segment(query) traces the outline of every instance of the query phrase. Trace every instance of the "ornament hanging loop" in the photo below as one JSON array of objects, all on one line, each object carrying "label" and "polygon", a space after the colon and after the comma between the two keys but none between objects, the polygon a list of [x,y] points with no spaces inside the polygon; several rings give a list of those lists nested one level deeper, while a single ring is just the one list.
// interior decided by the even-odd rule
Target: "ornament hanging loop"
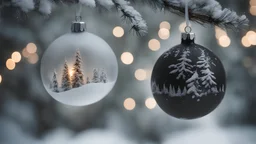
[{"label": "ornament hanging loop", "polygon": [[184,30],[186,33],[191,33],[192,29],[190,26],[189,17],[188,4],[188,0],[185,0],[185,13],[186,27],[185,26]]},{"label": "ornament hanging loop", "polygon": [[73,33],[77,33],[84,32],[86,30],[86,26],[85,22],[82,21],[82,15],[81,17],[82,9],[82,5],[80,4],[79,3],[76,10],[75,21],[73,21],[71,26],[71,30]]},{"label": "ornament hanging loop", "polygon": [[77,21],[81,21],[82,19],[81,12],[82,14],[82,6],[83,5],[79,4],[77,6],[75,17],[76,22]]},{"label": "ornament hanging loop", "polygon": [[184,29],[184,33],[182,33],[182,38],[181,36],[182,40],[182,43],[185,44],[189,44],[194,43],[195,38],[195,34],[190,32],[192,32],[192,27],[190,26],[189,17],[188,4],[188,0],[185,0],[185,13],[186,27]]},{"label": "ornament hanging loop", "polygon": [[190,26],[186,26],[184,29],[185,33],[187,33],[187,34],[192,32],[192,28]]},{"label": "ornament hanging loop", "polygon": [[82,16],[75,16],[75,21],[78,22],[82,21]]}]

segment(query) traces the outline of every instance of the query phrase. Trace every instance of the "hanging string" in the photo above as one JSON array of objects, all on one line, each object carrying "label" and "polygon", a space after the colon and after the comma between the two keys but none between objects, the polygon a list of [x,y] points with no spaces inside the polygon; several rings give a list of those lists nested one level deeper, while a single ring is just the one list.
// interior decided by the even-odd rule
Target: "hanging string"
[{"label": "hanging string", "polygon": [[190,0],[185,0],[185,16],[186,24],[185,31],[186,33],[190,33],[192,30],[192,28],[190,26],[189,16],[188,5],[188,1]]},{"label": "hanging string", "polygon": [[82,5],[80,4],[78,4],[76,12],[75,20],[80,22],[82,19],[81,13],[82,11]]}]

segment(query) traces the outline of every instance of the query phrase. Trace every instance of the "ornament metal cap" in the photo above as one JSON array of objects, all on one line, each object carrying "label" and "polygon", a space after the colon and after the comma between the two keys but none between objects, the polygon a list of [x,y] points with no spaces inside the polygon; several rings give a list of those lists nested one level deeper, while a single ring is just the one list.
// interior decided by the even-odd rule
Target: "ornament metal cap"
[{"label": "ornament metal cap", "polygon": [[181,40],[182,38],[182,43],[194,43],[195,37],[195,33],[182,33]]},{"label": "ornament metal cap", "polygon": [[72,22],[71,28],[71,32],[76,33],[84,32],[86,29],[86,23],[81,21],[83,19],[81,17],[77,18],[79,17],[76,17],[76,20]]}]

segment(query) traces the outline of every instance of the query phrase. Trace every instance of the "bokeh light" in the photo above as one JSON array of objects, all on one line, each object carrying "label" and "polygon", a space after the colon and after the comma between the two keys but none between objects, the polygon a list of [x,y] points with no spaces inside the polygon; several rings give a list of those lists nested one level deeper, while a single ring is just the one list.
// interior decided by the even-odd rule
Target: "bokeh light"
[{"label": "bokeh light", "polygon": [[74,70],[72,69],[70,69],[69,72],[70,77],[72,77],[74,73]]},{"label": "bokeh light", "polygon": [[146,71],[146,75],[147,79],[150,79],[152,74],[152,69],[147,69]]},{"label": "bokeh light", "polygon": [[241,41],[242,45],[245,47],[250,47],[251,45],[250,41],[249,41],[247,36],[244,36]]},{"label": "bokeh light", "polygon": [[247,38],[251,45],[256,45],[256,33],[253,31],[248,31],[246,35]]},{"label": "bokeh light", "polygon": [[37,46],[33,43],[29,43],[26,47],[27,52],[30,54],[36,53],[37,51]]},{"label": "bokeh light", "polygon": [[159,27],[161,28],[159,29],[165,28],[169,30],[171,29],[171,26],[169,22],[165,21],[164,21],[162,22],[161,22]]},{"label": "bokeh light", "polygon": [[169,30],[165,28],[161,28],[158,33],[159,38],[160,38],[164,40],[168,39],[170,36],[170,31]]},{"label": "bokeh light", "polygon": [[118,38],[122,37],[124,34],[124,29],[122,27],[118,26],[116,26],[113,30],[113,35]]},{"label": "bokeh light", "polygon": [[149,49],[153,50],[151,51],[155,51],[159,50],[161,46],[160,42],[156,39],[151,39],[148,44]]},{"label": "bokeh light", "polygon": [[23,57],[28,58],[30,54],[28,53],[26,48],[25,47],[22,51],[22,53]]},{"label": "bokeh light", "polygon": [[15,60],[9,59],[6,61],[6,65],[7,69],[11,70],[15,69],[16,65],[14,61]]},{"label": "bokeh light", "polygon": [[126,98],[123,104],[125,109],[128,110],[132,110],[136,107],[136,103],[135,100],[131,98],[127,98],[127,100]]},{"label": "bokeh light", "polygon": [[17,52],[13,52],[11,57],[13,61],[17,63],[21,61],[21,54],[20,53],[16,51]]},{"label": "bokeh light", "polygon": [[0,74],[0,85],[2,82],[2,76]]},{"label": "bokeh light", "polygon": [[247,36],[254,35],[256,33],[253,31],[248,31],[246,34]]},{"label": "bokeh light", "polygon": [[147,76],[147,72],[145,70],[141,69],[137,69],[135,72],[135,78],[140,81],[146,80]]},{"label": "bokeh light", "polygon": [[28,61],[30,64],[36,64],[38,62],[39,58],[40,57],[36,54],[38,53],[35,53],[30,55],[29,54]]},{"label": "bokeh light", "polygon": [[129,52],[124,52],[121,56],[121,60],[124,64],[129,65],[133,63],[134,59],[133,55]]},{"label": "bokeh light", "polygon": [[224,35],[220,37],[219,40],[219,45],[225,48],[229,46],[230,46],[231,42],[230,38],[228,36]]},{"label": "bokeh light", "polygon": [[250,0],[250,5],[252,6],[256,6],[256,0]]},{"label": "bokeh light", "polygon": [[251,15],[256,16],[256,6],[251,6],[249,12],[250,10]]},{"label": "bokeh light", "polygon": [[216,26],[215,25],[215,29],[216,35],[215,33],[216,39],[218,39],[223,36],[227,36],[226,30],[225,32],[223,29],[222,29]]},{"label": "bokeh light", "polygon": [[179,27],[180,32],[185,32],[185,30],[184,30],[186,26],[186,22],[184,22],[180,24]]},{"label": "bokeh light", "polygon": [[148,109],[154,109],[156,106],[156,102],[154,98],[148,98],[147,100],[146,98],[145,104]]}]

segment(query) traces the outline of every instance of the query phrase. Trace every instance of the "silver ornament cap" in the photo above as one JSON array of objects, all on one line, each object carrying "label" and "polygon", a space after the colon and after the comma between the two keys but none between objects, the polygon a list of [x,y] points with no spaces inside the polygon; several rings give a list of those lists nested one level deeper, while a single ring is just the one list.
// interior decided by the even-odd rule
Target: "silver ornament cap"
[{"label": "silver ornament cap", "polygon": [[83,18],[79,17],[80,18],[76,17],[76,20],[72,22],[71,28],[71,32],[76,33],[84,32],[86,29],[86,23],[80,20]]},{"label": "silver ornament cap", "polygon": [[194,43],[195,39],[195,33],[182,33],[181,38],[182,39],[182,43]]}]

